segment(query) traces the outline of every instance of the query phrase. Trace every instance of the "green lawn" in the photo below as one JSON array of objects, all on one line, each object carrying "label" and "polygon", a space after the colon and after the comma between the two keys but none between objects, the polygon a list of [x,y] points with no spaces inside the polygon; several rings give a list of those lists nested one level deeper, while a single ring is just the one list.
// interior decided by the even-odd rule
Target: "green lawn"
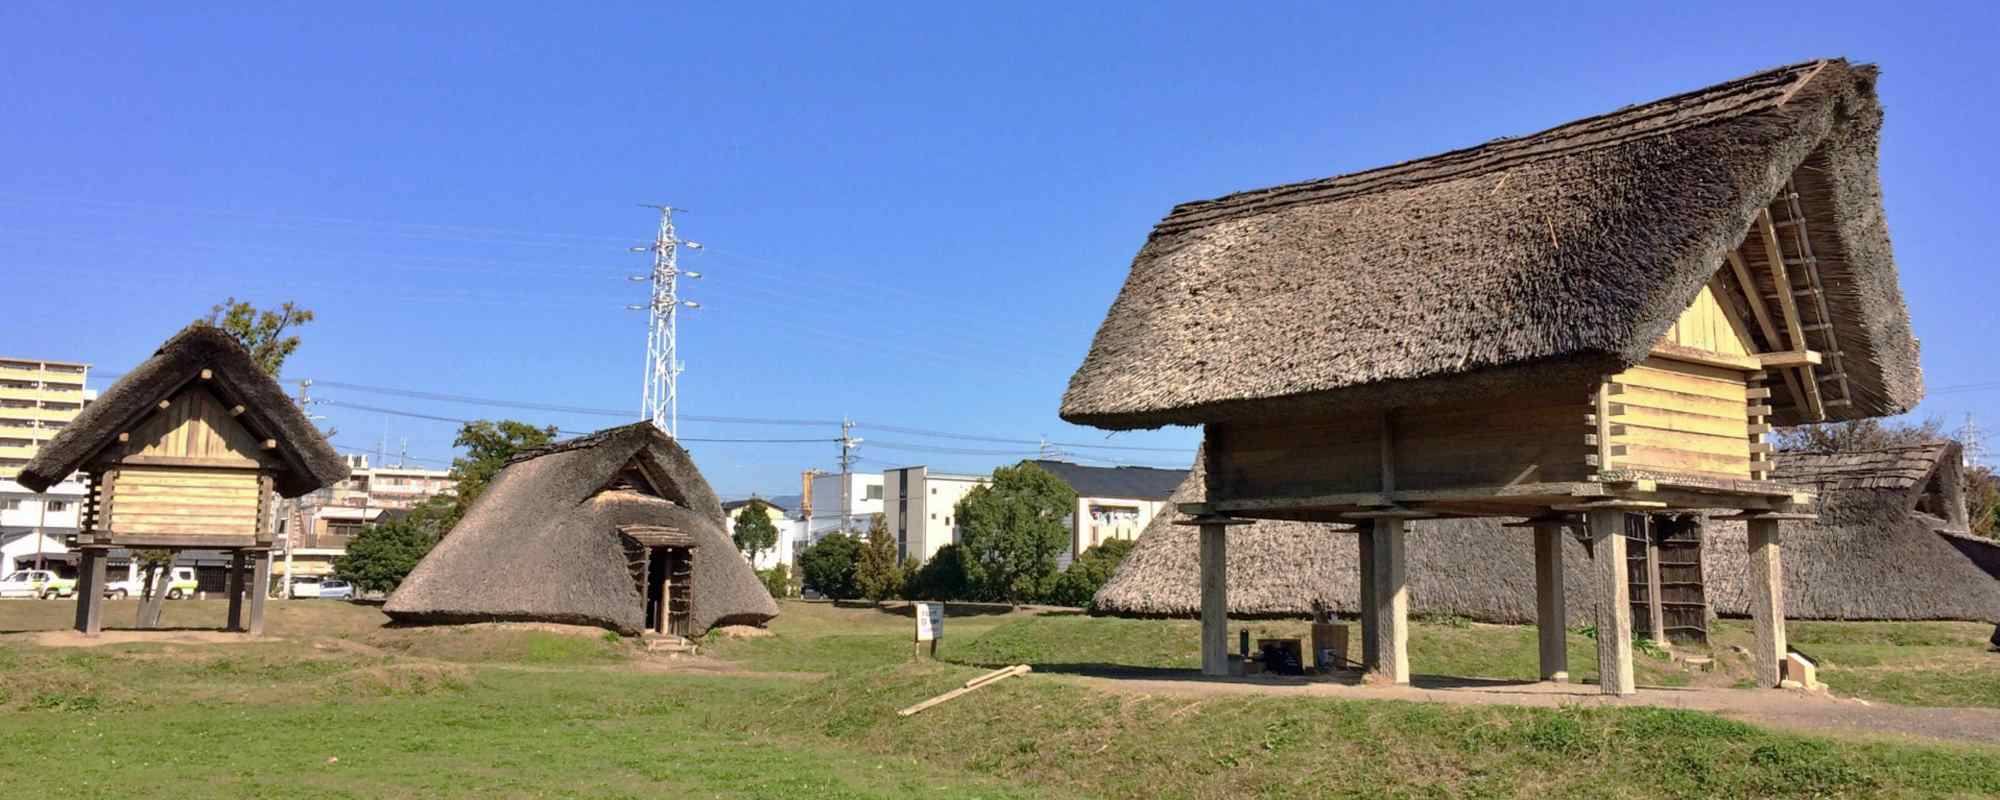
[{"label": "green lawn", "polygon": [[[1260,697],[1150,697],[1109,693],[1041,676],[1010,680],[908,719],[893,711],[957,685],[989,663],[1191,665],[1192,623],[1114,620],[1020,612],[953,615],[940,662],[911,662],[908,618],[898,612],[789,602],[771,637],[707,642],[706,649],[749,670],[741,676],[668,672],[634,646],[596,634],[502,627],[385,629],[378,611],[339,603],[275,604],[269,641],[251,644],[125,644],[86,649],[42,648],[10,636],[0,650],[0,776],[28,777],[43,796],[127,796],[139,785],[151,796],[722,797],[1465,797],[1958,796],[2000,794],[2000,750],[1826,740],[1772,732],[1698,713],[1637,709],[1547,709]],[[1412,652],[1422,672],[1533,670],[1532,630],[1446,623],[1418,625]],[[1950,626],[1799,627],[1827,661],[1918,647],[1964,657],[1966,628]],[[7,603],[3,627],[61,627],[60,604]],[[219,611],[189,601],[169,609],[190,626]],[[1574,664],[1588,666],[1588,640],[1577,636]]]}]

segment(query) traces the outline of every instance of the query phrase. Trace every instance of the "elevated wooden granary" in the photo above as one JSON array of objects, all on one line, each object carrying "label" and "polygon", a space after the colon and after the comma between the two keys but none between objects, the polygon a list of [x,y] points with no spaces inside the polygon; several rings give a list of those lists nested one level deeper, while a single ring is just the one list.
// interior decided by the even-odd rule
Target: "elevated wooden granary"
[{"label": "elevated wooden granary", "polygon": [[[1826,59],[1782,68],[1521,137],[1369,171],[1181,205],[1155,227],[1063,400],[1064,419],[1110,429],[1204,425],[1208,500],[1199,519],[1251,518],[1355,522],[1362,528],[1364,624],[1381,651],[1371,668],[1405,681],[1403,520],[1454,516],[1517,517],[1536,529],[1547,675],[1562,674],[1559,536],[1565,527],[1587,526],[1597,555],[1605,691],[1631,692],[1623,515],[1733,508],[1749,520],[1765,683],[1776,684],[1783,637],[1776,520],[1810,511],[1811,494],[1769,479],[1771,426],[1902,413],[1922,396],[1918,354],[1898,285],[1875,173],[1880,123],[1873,67]],[[1221,549],[1223,526],[1204,528]]]},{"label": "elevated wooden granary", "polygon": [[242,630],[242,601],[247,593],[250,606],[249,633],[261,633],[263,600],[268,591],[275,499],[302,495],[347,477],[347,465],[278,384],[235,339],[219,328],[198,322],[178,333],[94,400],[21,471],[18,482],[39,492],[77,471],[83,472],[91,488],[84,507],[78,546],[82,558],[76,627],[90,636],[100,632],[106,556],[112,548],[225,550],[231,552],[229,629]]}]

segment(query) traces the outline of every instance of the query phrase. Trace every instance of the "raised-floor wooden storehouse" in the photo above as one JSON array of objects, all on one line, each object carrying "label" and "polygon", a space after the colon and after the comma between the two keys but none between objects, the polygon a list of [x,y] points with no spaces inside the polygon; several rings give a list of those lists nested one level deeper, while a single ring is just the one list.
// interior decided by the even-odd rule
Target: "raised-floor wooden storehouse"
[{"label": "raised-floor wooden storehouse", "polygon": [[100,632],[107,559],[112,549],[220,550],[230,553],[228,629],[243,630],[242,607],[246,594],[249,602],[248,633],[260,634],[270,572],[276,499],[300,496],[347,477],[347,465],[278,384],[233,337],[218,328],[199,322],[171,337],[155,354],[109,387],[26,465],[16,480],[38,492],[81,470],[90,485],[77,540],[81,560],[76,628],[93,637]]},{"label": "raised-floor wooden storehouse", "polygon": [[1662,515],[1725,509],[1747,519],[1761,683],[1777,685],[1784,646],[1778,520],[1811,512],[1811,493],[1770,480],[1770,426],[1901,413],[1922,395],[1916,345],[1900,295],[1876,178],[1880,114],[1873,67],[1828,60],[1794,65],[1520,137],[1341,177],[1251,191],[1179,206],[1154,229],[1062,401],[1065,420],[1111,429],[1203,425],[1208,502],[1201,513],[1205,672],[1225,672],[1226,528],[1247,518],[1362,523],[1364,630],[1377,679],[1408,681],[1406,520],[1454,517],[1507,517],[1535,527],[1545,675],[1563,674],[1560,536],[1584,526],[1592,541],[1603,691],[1631,693],[1629,588],[1623,531],[1628,513]]},{"label": "raised-floor wooden storehouse", "polygon": [[398,622],[440,624],[498,621],[533,621],[600,626],[623,634],[695,637],[718,625],[761,625],[778,614],[777,606],[731,539],[720,503],[684,448],[652,424],[643,422],[605,430],[518,454],[509,460],[462,518],[392,594],[383,610]]}]

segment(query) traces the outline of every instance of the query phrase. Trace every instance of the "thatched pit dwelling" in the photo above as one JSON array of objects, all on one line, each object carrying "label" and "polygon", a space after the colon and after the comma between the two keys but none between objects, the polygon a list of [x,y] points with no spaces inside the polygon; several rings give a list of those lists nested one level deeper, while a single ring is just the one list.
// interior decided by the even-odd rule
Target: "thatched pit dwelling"
[{"label": "thatched pit dwelling", "polygon": [[1538,615],[1544,626],[1544,674],[1561,674],[1563,530],[1584,527],[1592,539],[1603,691],[1632,692],[1625,514],[1699,514],[1717,508],[1750,518],[1759,681],[1776,686],[1784,652],[1778,521],[1811,511],[1811,494],[1770,479],[1770,425],[1900,414],[1922,397],[1918,352],[1898,285],[1876,174],[1881,115],[1873,67],[1836,59],[1797,64],[1515,138],[1351,175],[1257,190],[1179,206],[1154,228],[1061,402],[1065,420],[1110,429],[1203,425],[1207,500],[1193,521],[1202,528],[1205,673],[1226,673],[1226,529],[1253,519],[1361,523],[1363,621],[1375,678],[1407,681],[1408,520],[1478,517],[1527,519],[1536,528]]},{"label": "thatched pit dwelling", "polygon": [[[1897,448],[1836,454],[1784,453],[1777,458],[1774,476],[1813,487],[1819,497],[1817,519],[1783,522],[1788,570],[1784,573],[1784,596],[1789,617],[1844,620],[1966,620],[2000,624],[2000,582],[1956,544],[1967,537],[1961,448],[1957,443],[1941,442]],[[1747,615],[1749,570],[1744,553],[1745,528],[1739,522],[1718,522],[1706,530],[1703,562],[1708,581],[1708,600],[1717,614]]]},{"label": "thatched pit dwelling", "polygon": [[[229,553],[227,629],[261,634],[273,543],[272,512],[277,497],[297,497],[347,477],[346,464],[281,387],[231,335],[217,327],[197,322],[168,339],[151,357],[118,379],[33,457],[17,477],[18,483],[39,492],[80,470],[90,483],[78,539],[80,573],[76,627],[90,637],[100,633],[107,560],[113,548],[221,550]],[[250,605],[247,630],[241,618],[246,597]]]},{"label": "thatched pit dwelling", "polygon": [[388,600],[384,612],[400,623],[531,621],[600,626],[629,636],[650,633],[694,637],[717,625],[762,625],[779,613],[776,605],[730,538],[720,503],[683,448],[652,424],[643,422],[609,429],[522,453],[509,460],[460,521],[422,561]]}]

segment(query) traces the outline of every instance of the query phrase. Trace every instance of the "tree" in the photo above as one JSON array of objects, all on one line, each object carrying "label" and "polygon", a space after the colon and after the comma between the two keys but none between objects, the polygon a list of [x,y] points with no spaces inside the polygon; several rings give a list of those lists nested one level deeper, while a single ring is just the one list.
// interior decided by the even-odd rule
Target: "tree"
[{"label": "tree", "polygon": [[961,532],[961,556],[965,574],[976,594],[1015,603],[1039,599],[1053,589],[1057,554],[1066,546],[1070,530],[1065,518],[1074,513],[1076,494],[1066,483],[1040,467],[1025,461],[1015,466],[996,469],[991,484],[975,487],[955,506]]},{"label": "tree", "polygon": [[962,562],[960,547],[956,544],[948,544],[941,547],[930,559],[914,570],[905,584],[904,595],[905,599],[942,600],[962,600],[975,599],[969,589]]},{"label": "tree", "polygon": [[804,550],[797,556],[804,585],[832,599],[851,599],[861,596],[855,578],[863,543],[850,532],[830,533]]},{"label": "tree", "polygon": [[747,556],[753,564],[761,553],[772,549],[777,544],[778,532],[770,517],[770,506],[761,499],[753,498],[736,514],[732,535],[735,546]]},{"label": "tree", "polygon": [[407,514],[384,523],[367,526],[348,544],[345,554],[335,559],[335,573],[352,583],[359,591],[384,593],[394,591],[444,534],[444,522],[456,519],[456,506],[449,497],[433,497],[416,506]]},{"label": "tree", "polygon": [[1981,464],[1966,468],[1964,497],[1966,501],[1969,527],[1973,534],[1989,538],[2000,538],[1996,533],[2000,527],[2000,478],[1990,469]]},{"label": "tree", "polygon": [[275,309],[259,310],[250,303],[231,296],[224,303],[213,306],[208,316],[196,321],[220,327],[245,346],[259,365],[274,378],[279,375],[284,362],[299,346],[300,338],[287,332],[312,321],[315,314],[288,301]]},{"label": "tree", "polygon": [[1116,568],[1135,546],[1132,539],[1110,539],[1090,548],[1072,562],[1057,580],[1054,590],[1048,598],[1048,602],[1057,605],[1084,607],[1091,603],[1095,595],[1115,572]]},{"label": "tree", "polygon": [[896,542],[888,531],[884,517],[877,515],[871,525],[859,555],[855,576],[856,586],[862,596],[878,601],[900,596],[907,576],[898,564]]},{"label": "tree", "polygon": [[1946,439],[1942,423],[1934,418],[1915,424],[1886,423],[1874,417],[1842,422],[1809,424],[1779,429],[1773,437],[1777,449],[1784,451],[1835,453],[1922,444]]},{"label": "tree", "polygon": [[[453,445],[467,448],[466,455],[454,459],[451,472],[456,482],[455,512],[448,521],[453,524],[468,510],[490,481],[511,457],[523,451],[552,443],[558,432],[555,426],[539,427],[515,420],[490,421],[478,420],[464,424]],[[451,525],[447,524],[443,529],[448,531]]]}]

